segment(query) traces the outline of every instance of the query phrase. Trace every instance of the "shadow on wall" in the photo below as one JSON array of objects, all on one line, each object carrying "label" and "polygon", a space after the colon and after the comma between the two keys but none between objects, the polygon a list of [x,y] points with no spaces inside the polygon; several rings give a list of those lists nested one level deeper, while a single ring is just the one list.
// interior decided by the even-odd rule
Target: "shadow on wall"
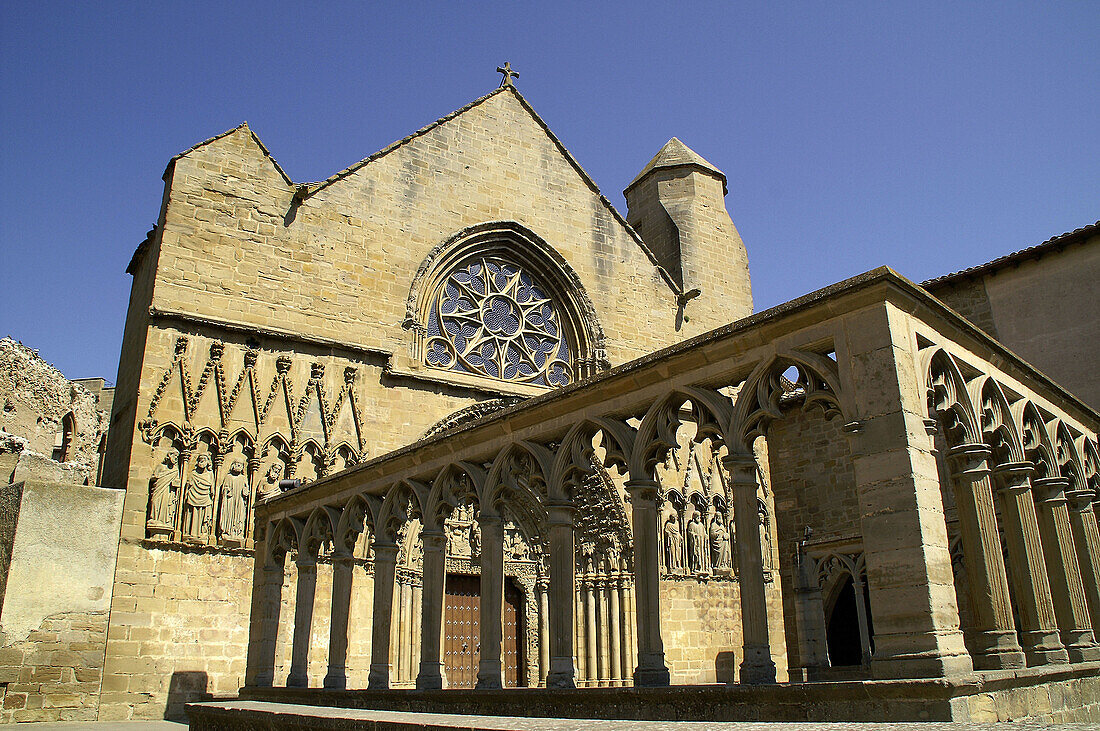
[{"label": "shadow on wall", "polygon": [[184,705],[187,703],[208,700],[212,700],[212,695],[207,692],[208,678],[206,671],[176,671],[171,675],[164,718],[168,720],[186,720]]},{"label": "shadow on wall", "polygon": [[717,654],[715,661],[716,679],[717,683],[726,683],[731,684],[736,682],[736,663],[734,651],[722,651]]}]

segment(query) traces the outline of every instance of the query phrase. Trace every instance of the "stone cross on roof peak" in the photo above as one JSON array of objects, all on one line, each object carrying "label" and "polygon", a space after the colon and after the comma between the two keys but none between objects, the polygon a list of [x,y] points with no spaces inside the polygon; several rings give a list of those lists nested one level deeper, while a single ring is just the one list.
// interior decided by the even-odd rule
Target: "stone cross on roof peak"
[{"label": "stone cross on roof peak", "polygon": [[506,86],[514,86],[512,79],[520,76],[519,72],[513,71],[510,66],[510,64],[506,61],[502,67],[497,67],[497,72],[504,75],[498,88],[502,88]]}]

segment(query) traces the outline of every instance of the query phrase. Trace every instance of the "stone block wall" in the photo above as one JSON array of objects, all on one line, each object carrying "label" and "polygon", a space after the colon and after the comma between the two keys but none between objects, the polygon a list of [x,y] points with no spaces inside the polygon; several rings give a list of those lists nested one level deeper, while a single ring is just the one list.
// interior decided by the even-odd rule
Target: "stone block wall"
[{"label": "stone block wall", "polygon": [[0,722],[96,720],[100,692],[123,494],[119,491],[67,484],[28,482],[0,487],[0,549],[3,590],[0,603]]},{"label": "stone block wall", "polygon": [[855,539],[857,551],[861,532],[859,500],[846,435],[841,431],[841,419],[826,420],[820,411],[803,412],[797,404],[769,426],[767,439],[770,474],[775,504],[778,577],[781,585],[786,621],[785,638],[792,664],[797,666],[804,660],[798,657],[798,629],[794,623],[798,614],[795,604],[798,594],[795,560],[798,542],[804,538],[806,526],[814,530],[809,542],[814,546],[842,545]]}]

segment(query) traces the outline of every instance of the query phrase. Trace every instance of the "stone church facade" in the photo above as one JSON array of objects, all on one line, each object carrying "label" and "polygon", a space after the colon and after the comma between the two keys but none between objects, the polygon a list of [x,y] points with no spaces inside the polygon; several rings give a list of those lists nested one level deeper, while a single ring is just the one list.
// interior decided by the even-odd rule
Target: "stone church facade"
[{"label": "stone church facade", "polygon": [[[321,182],[293,183],[246,123],[193,147],[169,162],[159,220],[127,267],[134,277],[100,483],[70,502],[73,515],[97,510],[118,558],[81,568],[80,579],[103,590],[78,612],[49,612],[18,650],[0,649],[5,721],[179,717],[184,702],[248,688],[577,687],[959,677],[978,671],[1064,667],[1051,688],[1095,683],[1100,625],[1100,536],[1091,504],[1100,486],[1096,436],[1100,415],[912,283],[881,269],[754,316],[746,250],[725,208],[726,176],[675,137],[626,186],[627,216],[620,214],[507,78],[498,89]],[[936,294],[968,316],[969,280],[951,280]],[[18,549],[20,520],[38,520],[27,506],[0,531]],[[1097,240],[1088,233],[1070,255],[1094,256]],[[82,632],[79,650],[59,639],[74,627]],[[26,505],[42,486],[10,498]]]},{"label": "stone church facade", "polygon": [[[628,188],[630,227],[515,88],[507,85],[320,183],[294,185],[246,124],[174,157],[168,168],[161,218],[129,265],[134,278],[103,485],[127,485],[100,718],[158,715],[190,694],[170,688],[171,682],[216,693],[233,692],[243,681],[251,582],[252,508],[285,480],[309,482],[510,403],[582,379],[752,312],[746,251],[724,207],[726,176],[677,140],[671,140]],[[729,551],[730,511],[723,472],[708,450],[686,439],[667,459],[666,515],[681,537],[666,559],[671,624],[687,641],[672,668],[678,682],[714,682],[734,674],[736,583]],[[588,619],[576,629],[583,685],[629,685],[633,670],[631,540],[624,488],[606,473],[588,483],[581,515],[591,524],[577,546],[578,600]],[[506,573],[518,599],[514,683],[538,686],[546,653],[546,561],[520,521],[508,521]],[[422,543],[418,518],[402,527],[395,593],[394,685],[414,685],[418,665]],[[348,682],[366,684],[373,569],[367,538],[356,549],[356,619]],[[473,509],[464,507],[450,518],[448,572],[457,581],[480,573]],[[331,568],[321,563],[318,596],[331,592]],[[770,507],[761,493],[762,537],[770,541]],[[326,630],[321,619],[313,642],[323,648]],[[319,665],[308,682],[322,681]]]}]

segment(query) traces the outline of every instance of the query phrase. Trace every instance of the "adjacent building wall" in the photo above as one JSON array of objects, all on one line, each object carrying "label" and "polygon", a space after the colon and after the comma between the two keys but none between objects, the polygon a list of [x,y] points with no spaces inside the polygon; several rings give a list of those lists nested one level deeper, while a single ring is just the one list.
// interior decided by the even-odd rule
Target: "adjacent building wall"
[{"label": "adjacent building wall", "polygon": [[121,491],[59,483],[27,482],[0,487],[0,551],[4,590],[0,596],[0,693],[3,697],[0,721],[95,721],[97,715],[123,495]]},{"label": "adjacent building wall", "polygon": [[1100,225],[1093,225],[1053,239],[1046,243],[976,268],[924,283],[929,291],[1094,408],[1100,408],[1100,371],[1097,367],[1097,345],[1100,341],[1100,319],[1097,315],[1097,304],[1100,300]]}]

